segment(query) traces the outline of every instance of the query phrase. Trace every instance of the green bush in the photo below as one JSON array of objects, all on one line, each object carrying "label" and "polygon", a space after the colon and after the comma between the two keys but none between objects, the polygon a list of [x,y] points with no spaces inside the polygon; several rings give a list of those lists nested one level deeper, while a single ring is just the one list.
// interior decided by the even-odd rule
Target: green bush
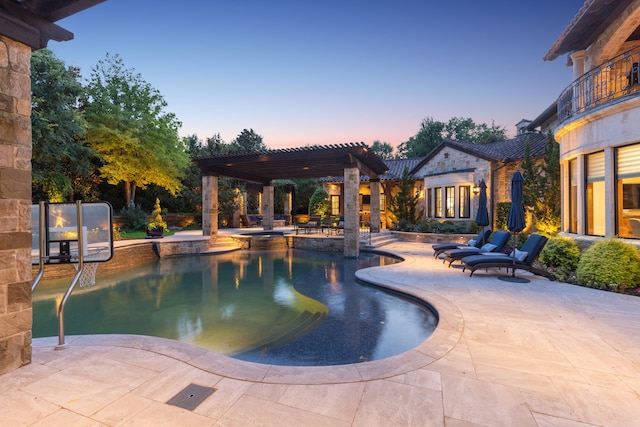
[{"label": "green bush", "polygon": [[150,231],[161,227],[163,231],[167,231],[168,227],[166,223],[163,219],[161,214],[162,210],[159,198],[156,198],[154,206],[154,210],[152,212],[151,216],[152,220],[146,225],[146,229]]},{"label": "green bush", "polygon": [[622,292],[627,288],[633,288],[640,285],[640,255],[636,247],[617,238],[611,238],[596,242],[583,253],[578,263],[576,274],[578,283],[591,287],[602,289],[608,289]]},{"label": "green bush", "polygon": [[309,214],[314,215],[319,215],[323,218],[327,218],[330,214],[331,210],[328,193],[322,188],[317,188],[312,195],[309,204]]},{"label": "green bush", "polygon": [[565,282],[572,282],[580,257],[580,250],[575,241],[570,238],[562,236],[555,236],[548,240],[539,257],[540,261],[548,271],[554,274],[558,280]]},{"label": "green bush", "polygon": [[147,214],[143,211],[141,205],[136,205],[130,208],[123,208],[120,213],[124,218],[124,228],[130,230],[145,230],[148,220]]},{"label": "green bush", "polygon": [[419,222],[414,225],[413,230],[415,232],[422,233],[426,233],[430,232],[431,228],[431,221],[429,220],[420,220]]}]

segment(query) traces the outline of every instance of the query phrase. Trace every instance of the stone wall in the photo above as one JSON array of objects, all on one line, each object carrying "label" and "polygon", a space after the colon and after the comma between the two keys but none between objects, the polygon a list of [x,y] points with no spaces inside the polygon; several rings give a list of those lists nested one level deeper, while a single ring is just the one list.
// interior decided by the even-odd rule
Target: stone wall
[{"label": "stone wall", "polygon": [[31,121],[30,48],[13,40],[0,36],[0,374],[8,372],[31,362],[31,330],[32,322],[31,285],[31,232],[30,217],[31,195]]}]

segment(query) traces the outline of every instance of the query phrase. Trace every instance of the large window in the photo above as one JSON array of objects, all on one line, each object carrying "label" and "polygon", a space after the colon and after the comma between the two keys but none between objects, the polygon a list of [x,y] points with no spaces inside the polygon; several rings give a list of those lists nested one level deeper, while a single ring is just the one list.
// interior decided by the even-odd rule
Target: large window
[{"label": "large window", "polygon": [[459,186],[459,218],[470,218],[470,186]]},{"label": "large window", "polygon": [[604,152],[599,152],[586,156],[587,181],[586,194],[586,229],[588,235],[605,236],[605,165]]},{"label": "large window", "polygon": [[432,194],[432,190],[433,189],[429,188],[426,193],[426,210],[427,210],[426,214],[428,218],[432,218],[433,216],[433,205]]},{"label": "large window", "polygon": [[440,187],[436,188],[435,189],[435,198],[434,202],[435,208],[435,217],[440,219],[443,215],[443,210],[442,201],[443,203],[442,188]]},{"label": "large window", "polygon": [[331,195],[331,214],[334,215],[339,215],[340,213],[340,196],[338,195]]},{"label": "large window", "polygon": [[449,218],[454,218],[455,216],[455,187],[445,187],[446,203],[446,217]]},{"label": "large window", "polygon": [[617,198],[617,221],[618,227],[617,234],[622,237],[640,238],[640,143],[616,149]]},{"label": "large window", "polygon": [[578,173],[578,166],[577,159],[569,160],[569,175],[570,179],[569,192],[569,212],[568,216],[569,218],[568,227],[568,231],[573,233],[577,233],[577,217]]}]

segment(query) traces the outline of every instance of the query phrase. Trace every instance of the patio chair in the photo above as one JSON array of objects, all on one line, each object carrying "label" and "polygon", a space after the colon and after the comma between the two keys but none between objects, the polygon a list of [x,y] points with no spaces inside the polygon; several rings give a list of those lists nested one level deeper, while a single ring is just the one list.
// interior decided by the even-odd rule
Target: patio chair
[{"label": "patio chair", "polygon": [[[516,252],[515,268],[531,272],[537,275],[545,277],[552,281],[557,280],[554,275],[546,271],[534,267],[532,263],[537,259],[548,240],[547,237],[537,234],[531,234],[527,239],[520,250]],[[506,268],[508,273],[509,268],[513,268],[514,264],[513,255],[501,254],[482,254],[469,256],[462,259],[463,271],[467,269],[471,270],[470,278],[477,269],[501,268]]]},{"label": "patio chair", "polygon": [[298,232],[301,228],[307,234],[311,232],[311,230],[316,231],[322,227],[321,222],[321,216],[311,215],[309,221],[302,223],[296,224],[296,235]]},{"label": "patio chair", "polygon": [[483,230],[482,229],[478,231],[478,234],[471,244],[463,244],[451,242],[447,242],[435,244],[431,245],[434,251],[434,257],[436,258],[445,251],[459,248],[464,247],[474,247],[479,248],[483,246],[488,240],[491,234],[491,230],[487,229]]},{"label": "patio chair", "polygon": [[506,231],[495,231],[492,235],[489,241],[480,248],[472,247],[448,250],[444,252],[445,256],[443,263],[447,261],[449,262],[449,268],[454,261],[455,261],[471,255],[475,255],[487,252],[492,253],[501,253],[510,237],[510,233]]}]

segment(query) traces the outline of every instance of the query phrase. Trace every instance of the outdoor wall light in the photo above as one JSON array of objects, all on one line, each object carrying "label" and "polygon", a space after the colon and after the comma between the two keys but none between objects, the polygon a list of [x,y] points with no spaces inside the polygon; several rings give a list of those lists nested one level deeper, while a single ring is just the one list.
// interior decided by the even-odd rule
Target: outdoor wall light
[{"label": "outdoor wall light", "polygon": [[472,190],[474,195],[478,195],[480,191],[480,186],[478,184],[474,184],[473,188]]}]

